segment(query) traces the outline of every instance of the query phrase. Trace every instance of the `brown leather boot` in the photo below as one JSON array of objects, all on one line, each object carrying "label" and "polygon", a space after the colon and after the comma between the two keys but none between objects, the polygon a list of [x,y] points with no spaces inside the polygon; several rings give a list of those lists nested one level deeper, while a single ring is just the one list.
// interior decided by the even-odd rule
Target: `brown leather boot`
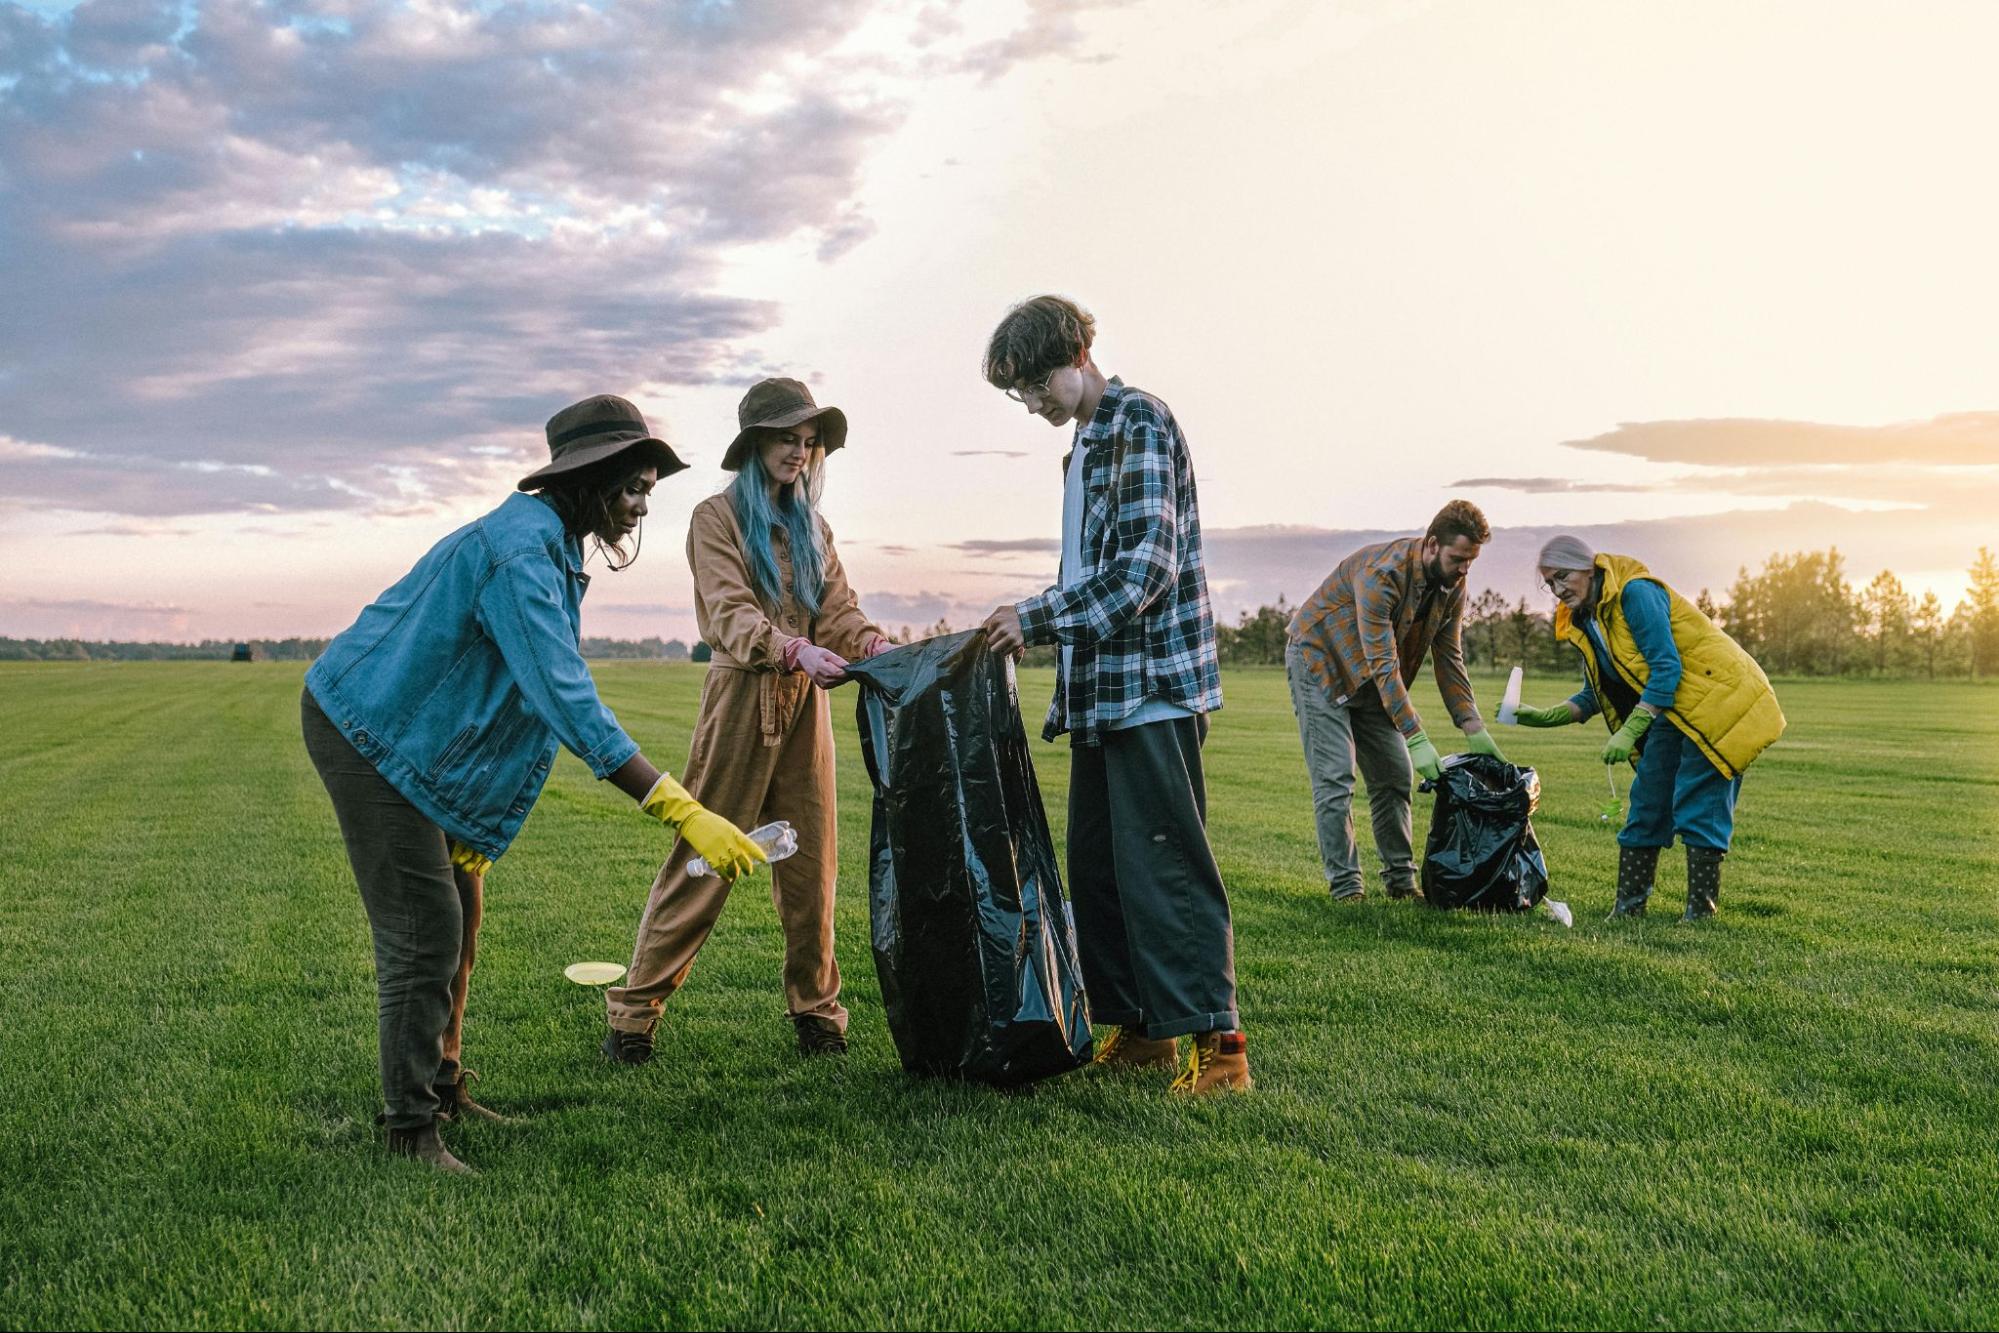
[{"label": "brown leather boot", "polygon": [[471,1097],[467,1084],[478,1080],[479,1076],[476,1071],[462,1070],[454,1083],[432,1085],[440,1101],[438,1119],[442,1121],[474,1119],[501,1126],[511,1126],[525,1123],[520,1117],[503,1115],[479,1104]]},{"label": "brown leather boot", "polygon": [[1170,1085],[1169,1092],[1190,1095],[1204,1095],[1228,1091],[1247,1092],[1255,1086],[1246,1061],[1246,1039],[1240,1031],[1223,1032],[1216,1031],[1196,1035],[1188,1064]]},{"label": "brown leather boot", "polygon": [[599,1048],[603,1054],[615,1063],[632,1066],[642,1065],[650,1061],[654,1054],[654,1038],[651,1032],[629,1032],[612,1028]]},{"label": "brown leather boot", "polygon": [[846,1054],[848,1046],[844,1032],[836,1020],[814,1015],[800,1015],[793,1018],[799,1054],[809,1056]]},{"label": "brown leather boot", "polygon": [[445,1173],[466,1175],[477,1174],[472,1168],[452,1154],[439,1138],[436,1122],[411,1129],[389,1127],[387,1131],[387,1147],[391,1154],[411,1157]]},{"label": "brown leather boot", "polygon": [[1114,1070],[1163,1070],[1177,1066],[1177,1039],[1149,1039],[1124,1026],[1111,1027],[1108,1036],[1098,1044],[1092,1063],[1098,1067]]}]

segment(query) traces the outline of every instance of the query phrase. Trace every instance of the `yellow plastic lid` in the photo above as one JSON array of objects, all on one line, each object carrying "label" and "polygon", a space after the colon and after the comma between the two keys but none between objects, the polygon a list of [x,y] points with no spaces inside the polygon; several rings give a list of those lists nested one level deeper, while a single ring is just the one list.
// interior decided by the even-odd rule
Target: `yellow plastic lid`
[{"label": "yellow plastic lid", "polygon": [[565,968],[564,975],[573,982],[583,985],[606,985],[622,977],[626,969],[624,965],[608,962],[576,962]]}]

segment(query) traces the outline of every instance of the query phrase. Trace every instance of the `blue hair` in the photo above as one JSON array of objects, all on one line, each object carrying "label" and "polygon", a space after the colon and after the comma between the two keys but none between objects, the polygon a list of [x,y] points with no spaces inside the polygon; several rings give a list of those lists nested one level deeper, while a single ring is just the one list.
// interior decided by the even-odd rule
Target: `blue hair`
[{"label": "blue hair", "polygon": [[782,604],[779,573],[772,543],[773,529],[784,530],[792,559],[793,591],[808,618],[819,614],[824,591],[826,556],[824,541],[812,500],[817,468],[810,465],[797,481],[783,488],[779,501],[770,500],[767,477],[758,450],[750,450],[731,486],[731,496],[753,580],[760,595],[773,607]]}]

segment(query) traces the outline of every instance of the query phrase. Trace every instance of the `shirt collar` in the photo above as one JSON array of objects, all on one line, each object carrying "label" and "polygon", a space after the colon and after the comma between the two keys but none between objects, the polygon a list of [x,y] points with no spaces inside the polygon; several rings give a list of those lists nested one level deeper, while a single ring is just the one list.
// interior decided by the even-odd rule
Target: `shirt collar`
[{"label": "shirt collar", "polygon": [[1424,537],[1409,538],[1411,544],[1407,562],[1409,574],[1409,585],[1416,597],[1419,606],[1433,597],[1448,598],[1462,584],[1432,583],[1421,556]]},{"label": "shirt collar", "polygon": [[1109,439],[1117,407],[1126,388],[1121,378],[1114,376],[1107,381],[1106,388],[1090,422],[1078,424],[1075,435],[1075,446],[1088,448]]}]

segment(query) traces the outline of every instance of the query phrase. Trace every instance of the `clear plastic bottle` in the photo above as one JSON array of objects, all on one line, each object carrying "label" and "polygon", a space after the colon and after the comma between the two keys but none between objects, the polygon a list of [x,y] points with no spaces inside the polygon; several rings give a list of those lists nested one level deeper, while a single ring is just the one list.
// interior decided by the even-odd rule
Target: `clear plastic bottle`
[{"label": "clear plastic bottle", "polygon": [[[795,831],[788,821],[779,820],[759,827],[747,833],[748,838],[765,851],[771,863],[785,859],[798,851],[798,839]],[[692,877],[703,877],[713,873],[705,859],[697,855],[687,863],[687,871]]]}]

